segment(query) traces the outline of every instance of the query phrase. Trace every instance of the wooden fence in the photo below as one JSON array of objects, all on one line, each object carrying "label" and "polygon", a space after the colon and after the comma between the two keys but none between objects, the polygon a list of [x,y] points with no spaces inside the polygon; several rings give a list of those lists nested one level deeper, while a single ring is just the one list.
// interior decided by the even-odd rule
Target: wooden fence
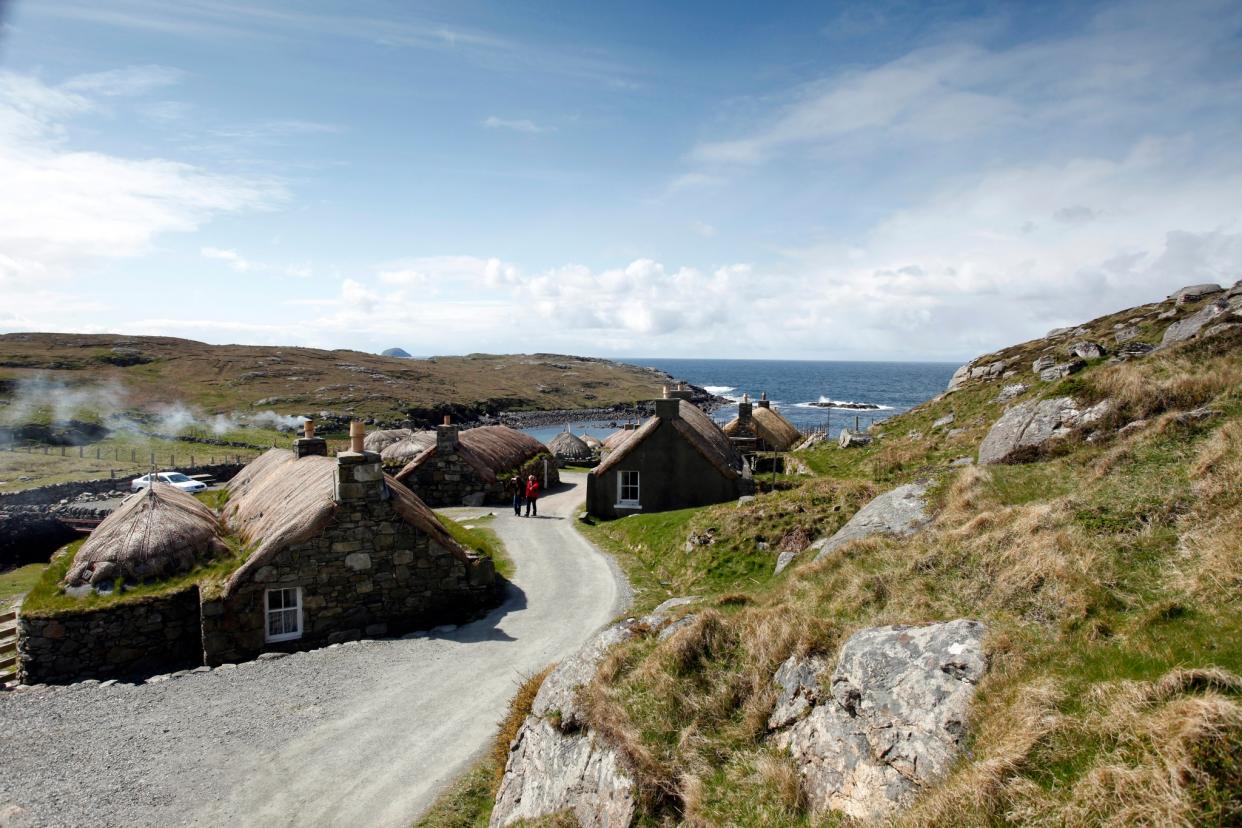
[{"label": "wooden fence", "polygon": [[[20,446],[14,445],[0,446],[0,452],[92,459],[147,469],[156,466],[174,468],[180,465],[191,467],[202,465],[243,464],[243,456],[239,454],[184,454],[151,452],[132,449],[126,451],[118,447],[108,449],[103,447],[34,445]],[[251,455],[246,455],[245,459],[249,460]],[[162,466],[167,458],[167,465]]]}]

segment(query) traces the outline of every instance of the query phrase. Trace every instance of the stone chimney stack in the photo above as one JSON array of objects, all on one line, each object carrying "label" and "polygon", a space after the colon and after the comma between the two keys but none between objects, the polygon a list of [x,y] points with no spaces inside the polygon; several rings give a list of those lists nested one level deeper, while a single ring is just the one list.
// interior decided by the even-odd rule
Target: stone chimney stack
[{"label": "stone chimney stack", "polygon": [[388,496],[379,453],[364,450],[365,426],[359,421],[352,421],[350,427],[350,450],[338,453],[335,498],[340,504],[380,501]]},{"label": "stone chimney stack", "polygon": [[766,392],[761,392],[761,397],[757,404],[762,408],[770,408],[770,402],[767,397]]},{"label": "stone chimney stack", "polygon": [[303,425],[304,436],[295,440],[293,449],[296,458],[315,455],[328,456],[328,448],[325,440],[315,436],[314,421],[307,419]]},{"label": "stone chimney stack", "polygon": [[655,415],[663,420],[673,420],[680,419],[680,400],[675,398],[661,399],[655,400]]},{"label": "stone chimney stack", "polygon": [[744,393],[742,400],[738,404],[738,415],[739,425],[744,429],[749,429],[752,421],[753,409],[749,395]]},{"label": "stone chimney stack", "polygon": [[451,416],[445,414],[443,424],[436,427],[436,448],[438,453],[456,451],[459,435],[459,425],[451,423]]},{"label": "stone chimney stack", "polygon": [[693,397],[693,392],[684,381],[679,381],[673,389],[666,389],[666,397],[671,398],[689,400]]}]

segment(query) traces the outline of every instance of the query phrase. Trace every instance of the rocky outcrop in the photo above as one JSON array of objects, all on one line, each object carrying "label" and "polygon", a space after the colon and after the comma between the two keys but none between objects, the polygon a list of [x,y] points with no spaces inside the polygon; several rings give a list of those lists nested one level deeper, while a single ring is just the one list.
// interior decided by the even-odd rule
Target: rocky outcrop
[{"label": "rocky outcrop", "polygon": [[894,626],[865,629],[850,637],[841,650],[826,698],[819,698],[823,665],[812,660],[792,665],[787,661],[778,672],[777,686],[796,683],[793,698],[803,700],[810,712],[787,728],[774,712],[777,745],[789,751],[802,774],[809,803],[817,815],[832,810],[863,820],[884,820],[910,804],[920,791],[942,779],[954,761],[967,728],[969,710],[976,685],[988,670],[982,644],[987,628],[977,621],[962,619],[920,627]]},{"label": "rocky outcrop", "polygon": [[1070,350],[1070,354],[1083,360],[1100,359],[1105,355],[1103,347],[1098,343],[1091,341],[1080,341],[1071,346]]},{"label": "rocky outcrop", "polygon": [[1225,301],[1215,301],[1207,304],[1194,313],[1169,325],[1164,332],[1159,348],[1165,348],[1191,338],[1198,334],[1202,328],[1214,319],[1227,311],[1229,307]]},{"label": "rocky outcrop", "polygon": [[847,428],[843,428],[839,434],[838,439],[838,446],[843,449],[850,448],[857,448],[867,445],[872,442],[872,437],[860,432],[855,432],[851,431]]},{"label": "rocky outcrop", "polygon": [[1196,301],[1207,296],[1222,292],[1223,288],[1219,284],[1211,283],[1193,285],[1184,287],[1171,294],[1169,298],[1174,301],[1176,305],[1180,305]]},{"label": "rocky outcrop", "polygon": [[969,363],[958,368],[951,378],[947,391],[952,392],[958,390],[969,382],[974,381],[986,381],[1000,377],[1004,374],[1006,363],[1002,359],[983,364]]},{"label": "rocky outcrop", "polygon": [[642,632],[659,631],[662,636],[674,628],[668,621],[673,610],[699,600],[693,597],[669,599],[647,615],[623,621],[600,632],[574,654],[560,663],[545,679],[532,704],[532,710],[515,737],[489,824],[493,828],[571,810],[583,828],[624,828],[632,822],[635,812],[634,784],[616,750],[588,728],[577,700],[578,690],[591,680],[608,650]]},{"label": "rocky outcrop", "polygon": [[981,465],[1021,461],[1052,440],[1069,435],[1074,429],[1095,423],[1111,410],[1111,403],[1106,400],[1082,411],[1073,399],[1066,397],[1022,402],[1007,410],[992,427],[980,445],[978,461]]},{"label": "rocky outcrop", "polygon": [[[843,527],[830,537],[818,540],[807,547],[807,551],[816,552],[814,561],[820,560],[845,543],[879,534],[908,535],[915,532],[929,521],[925,508],[926,483],[913,483],[898,487],[873,499],[855,514]],[[782,572],[801,552],[789,551],[781,554],[777,561],[776,572]]]}]

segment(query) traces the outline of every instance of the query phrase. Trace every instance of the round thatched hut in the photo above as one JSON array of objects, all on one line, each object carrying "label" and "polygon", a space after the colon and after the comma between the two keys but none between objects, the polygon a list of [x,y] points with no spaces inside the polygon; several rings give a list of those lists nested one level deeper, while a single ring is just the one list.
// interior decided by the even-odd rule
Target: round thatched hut
[{"label": "round thatched hut", "polygon": [[567,430],[558,434],[548,443],[548,447],[560,466],[586,464],[592,461],[595,454],[587,443],[581,438]]},{"label": "round thatched hut", "polygon": [[755,404],[746,395],[738,406],[738,415],[723,427],[723,431],[744,451],[790,451],[804,438],[796,427],[770,406],[765,393]]},{"label": "round thatched hut", "polygon": [[387,447],[413,435],[414,430],[406,428],[386,429],[369,432],[364,439],[364,447],[365,451],[381,452]]},{"label": "round thatched hut", "polygon": [[127,500],[98,526],[78,551],[64,582],[71,587],[111,584],[119,577],[130,583],[164,578],[190,571],[199,563],[226,550],[220,538],[219,523],[213,512],[191,495],[165,484],[156,484]]},{"label": "round thatched hut", "polygon": [[420,431],[409,431],[406,436],[379,449],[383,465],[387,467],[402,467],[431,447],[435,445],[436,439],[436,431],[426,430]]},{"label": "round thatched hut", "polygon": [[583,434],[581,438],[593,452],[598,452],[602,450],[603,442],[590,433]]}]

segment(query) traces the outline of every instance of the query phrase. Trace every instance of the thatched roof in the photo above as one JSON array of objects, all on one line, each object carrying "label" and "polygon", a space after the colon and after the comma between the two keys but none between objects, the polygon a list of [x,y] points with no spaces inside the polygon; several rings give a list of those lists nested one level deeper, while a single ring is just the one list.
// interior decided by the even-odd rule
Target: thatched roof
[{"label": "thatched roof", "polygon": [[[96,580],[109,582],[119,576],[132,583],[167,577],[189,571],[198,563],[216,555],[225,549],[219,538],[219,523],[213,512],[191,495],[166,484],[155,484],[144,491],[127,499],[94,530],[78,552],[64,581],[71,586],[79,586],[90,582],[97,569],[100,573]],[[113,566],[101,568],[107,562]]]},{"label": "thatched roof", "polygon": [[426,430],[422,431],[410,431],[406,437],[392,443],[380,450],[382,461],[385,466],[394,466],[403,465],[409,462],[428,448],[435,445],[436,436],[434,431]]},{"label": "thatched roof", "polygon": [[[485,483],[495,483],[499,474],[517,469],[530,460],[542,454],[550,453],[546,446],[528,435],[506,426],[499,425],[473,428],[461,431],[458,437],[458,454]],[[412,474],[437,452],[434,443],[408,463],[396,476],[396,480],[404,480]]]},{"label": "thatched roof", "polygon": [[389,446],[409,437],[414,433],[412,429],[404,428],[372,431],[366,434],[364,440],[364,449],[373,452],[381,452]]},{"label": "thatched roof", "polygon": [[599,450],[603,447],[604,443],[590,433],[582,435],[581,439],[593,450]]},{"label": "thatched roof", "polygon": [[635,430],[607,455],[606,459],[593,470],[596,475],[606,473],[632,452],[641,446],[648,436],[661,428],[670,427],[689,443],[723,476],[733,479],[741,476],[742,461],[729,439],[712,419],[698,407],[687,401],[681,400],[678,407],[679,417],[667,421],[658,416],[652,417]]},{"label": "thatched roof", "polygon": [[606,437],[602,444],[603,450],[611,452],[620,446],[631,436],[636,433],[637,428],[623,428]]},{"label": "thatched roof", "polygon": [[568,431],[557,434],[548,444],[548,448],[556,459],[563,462],[588,461],[593,457],[593,452],[590,446],[581,438]]},{"label": "thatched roof", "polygon": [[[230,592],[281,550],[314,537],[325,528],[338,508],[334,491],[337,460],[322,456],[296,457],[291,451],[271,449],[247,465],[228,485],[229,499],[223,513],[226,523],[246,544],[256,546],[249,558],[230,578],[226,588]],[[449,534],[429,508],[405,486],[386,475],[391,503],[400,518],[464,561],[473,559]]]},{"label": "thatched roof", "polygon": [[[761,439],[769,449],[779,451],[790,451],[802,438],[801,433],[786,419],[776,411],[770,408],[756,405],[752,410],[751,420],[755,435]],[[742,429],[740,419],[736,417],[723,427],[724,433],[730,437],[739,436]]]}]

